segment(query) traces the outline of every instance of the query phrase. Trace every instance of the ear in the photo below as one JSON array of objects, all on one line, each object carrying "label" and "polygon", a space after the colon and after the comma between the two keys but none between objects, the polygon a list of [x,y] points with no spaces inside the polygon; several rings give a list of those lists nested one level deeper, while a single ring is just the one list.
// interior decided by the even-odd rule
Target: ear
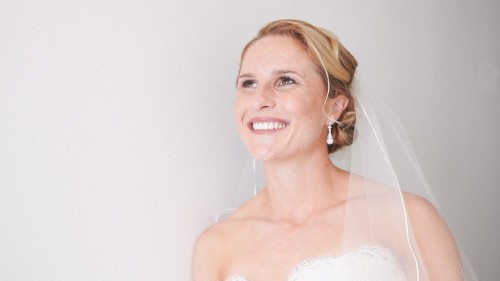
[{"label": "ear", "polygon": [[329,98],[326,103],[325,106],[325,113],[327,114],[329,121],[335,120],[339,120],[338,119],[344,110],[345,110],[349,103],[349,98],[344,95],[341,94],[333,98]]}]

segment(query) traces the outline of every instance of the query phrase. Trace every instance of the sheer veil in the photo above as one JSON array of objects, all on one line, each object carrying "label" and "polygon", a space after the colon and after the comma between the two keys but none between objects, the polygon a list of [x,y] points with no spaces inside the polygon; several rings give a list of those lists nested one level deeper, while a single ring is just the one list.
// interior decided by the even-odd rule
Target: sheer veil
[{"label": "sheer veil", "polygon": [[[353,144],[334,153],[331,157],[333,164],[351,172],[345,214],[342,253],[347,253],[367,245],[378,245],[388,248],[400,258],[409,281],[429,280],[428,274],[413,233],[404,201],[405,191],[428,199],[439,210],[439,206],[424,176],[402,126],[390,109],[381,102],[371,98],[357,85],[355,93],[356,123]],[[217,221],[222,219],[244,201],[257,193],[265,185],[261,165],[249,156],[242,172],[233,205],[218,214]],[[476,281],[477,279],[464,254],[461,256],[465,280]]]},{"label": "sheer veil", "polygon": [[[411,143],[397,117],[386,105],[379,100],[371,99],[363,89],[357,89],[355,96],[356,108],[356,125],[353,145],[349,146],[349,169],[351,176],[349,187],[348,204],[346,208],[343,251],[349,251],[365,243],[374,244],[380,244],[388,247],[401,257],[410,280],[428,280],[427,272],[418,248],[409,219],[404,199],[403,193],[408,192],[422,197],[430,201],[439,211],[443,215],[440,207],[430,187],[425,178],[412,148]],[[465,280],[472,281],[478,280],[465,256],[462,252],[461,257]]]}]

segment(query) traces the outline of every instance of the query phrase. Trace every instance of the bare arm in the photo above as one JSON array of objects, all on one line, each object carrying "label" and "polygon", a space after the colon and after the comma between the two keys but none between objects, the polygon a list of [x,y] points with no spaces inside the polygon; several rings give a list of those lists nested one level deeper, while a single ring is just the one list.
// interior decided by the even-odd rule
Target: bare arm
[{"label": "bare arm", "polygon": [[443,280],[452,281],[464,281],[463,277],[459,253],[454,239],[447,225],[434,206],[430,202],[423,198],[412,194],[405,194],[405,200],[408,207],[409,215],[416,238],[418,244],[429,273],[430,280],[435,281]]},{"label": "bare arm", "polygon": [[220,244],[220,240],[217,235],[213,229],[208,229],[199,237],[194,247],[193,253],[192,266],[192,271],[193,281],[215,281],[219,280],[219,276]]}]

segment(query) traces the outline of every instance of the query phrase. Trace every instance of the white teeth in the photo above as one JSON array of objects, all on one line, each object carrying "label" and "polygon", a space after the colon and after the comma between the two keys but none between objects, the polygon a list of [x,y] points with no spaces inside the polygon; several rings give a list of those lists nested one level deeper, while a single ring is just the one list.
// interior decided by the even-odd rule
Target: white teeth
[{"label": "white teeth", "polygon": [[256,130],[268,130],[281,129],[286,127],[286,125],[285,123],[275,122],[254,122],[256,123],[252,123],[253,129]]}]

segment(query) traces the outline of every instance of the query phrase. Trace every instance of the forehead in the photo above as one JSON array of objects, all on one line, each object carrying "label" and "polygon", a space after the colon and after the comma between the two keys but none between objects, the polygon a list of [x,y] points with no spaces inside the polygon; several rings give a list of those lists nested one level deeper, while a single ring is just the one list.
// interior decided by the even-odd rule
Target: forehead
[{"label": "forehead", "polygon": [[284,36],[266,36],[254,42],[252,46],[249,47],[243,59],[241,66],[241,72],[246,72],[261,71],[280,69],[288,69],[298,71],[316,70],[316,68],[305,48],[298,40]]}]

